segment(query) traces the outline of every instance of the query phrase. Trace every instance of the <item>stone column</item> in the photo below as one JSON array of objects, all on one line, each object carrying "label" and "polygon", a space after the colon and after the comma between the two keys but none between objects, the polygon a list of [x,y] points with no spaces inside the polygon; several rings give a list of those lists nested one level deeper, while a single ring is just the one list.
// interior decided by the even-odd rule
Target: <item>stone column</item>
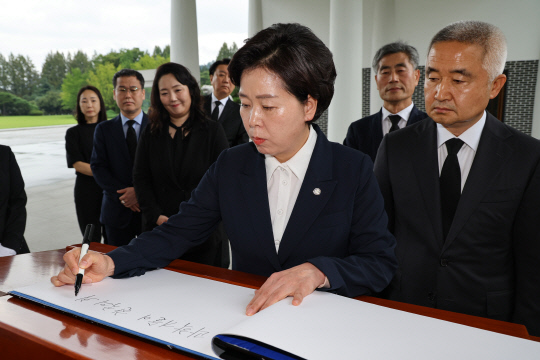
[{"label": "stone column", "polygon": [[171,0],[171,61],[181,64],[188,68],[196,79],[200,82],[200,70],[199,65],[198,42],[197,16],[196,7],[196,0]]},{"label": "stone column", "polygon": [[263,29],[262,12],[262,0],[249,0],[248,21],[248,37],[251,37],[261,30]]},{"label": "stone column", "polygon": [[336,80],[334,96],[328,112],[328,138],[332,141],[343,143],[349,124],[353,121],[361,118],[362,112],[362,60],[363,0],[330,0],[330,49],[334,56],[334,61],[338,75]]},{"label": "stone column", "polygon": [[[371,54],[370,59],[374,59],[373,58],[378,49],[391,42],[397,41],[400,37],[398,36],[395,24],[396,20],[395,11],[395,0],[379,0],[375,2],[373,18],[373,23],[371,47]],[[370,76],[370,114],[378,112],[381,108],[383,104],[383,100],[380,97],[374,77],[375,73],[371,69]],[[370,68],[371,66],[371,60],[370,61]]]}]

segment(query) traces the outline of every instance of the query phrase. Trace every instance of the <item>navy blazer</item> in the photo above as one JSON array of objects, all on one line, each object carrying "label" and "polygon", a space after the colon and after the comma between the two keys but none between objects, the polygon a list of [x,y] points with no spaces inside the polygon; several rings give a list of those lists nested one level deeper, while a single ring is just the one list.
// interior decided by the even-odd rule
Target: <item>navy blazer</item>
[{"label": "navy blazer", "polygon": [[[361,151],[370,156],[374,163],[378,149],[383,138],[382,120],[382,108],[379,112],[356,121],[350,124],[346,137],[343,144],[350,147]],[[426,118],[427,114],[421,111],[415,106],[413,106],[407,124],[407,127]]]},{"label": "navy blazer", "polygon": [[[226,104],[218,121],[222,126],[225,131],[229,144],[230,147],[249,142],[249,138],[242,121],[240,114],[240,105],[229,99]],[[204,109],[208,117],[211,118],[211,108],[212,94],[204,96]]]},{"label": "navy blazer", "polygon": [[445,240],[442,232],[436,123],[430,118],[410,127],[388,134],[382,142],[374,169],[384,197],[390,228],[397,240],[396,254],[400,265],[396,275],[384,295],[393,300],[469,314],[525,324],[532,335],[540,337],[540,142],[502,123],[488,113],[475,157],[459,201],[454,220]]},{"label": "navy blazer", "polygon": [[0,145],[0,242],[3,246],[16,251],[17,254],[22,254],[30,252],[24,236],[27,216],[26,209],[27,198],[24,187],[24,183],[21,172],[10,146]]},{"label": "navy blazer", "polygon": [[[133,187],[132,171],[133,169],[133,161],[130,156],[123,129],[120,114],[118,116],[108,121],[99,123],[95,129],[93,149],[90,163],[94,178],[97,183],[103,190],[103,198],[100,218],[101,224],[112,226],[118,228],[122,228],[127,225],[130,221],[133,211],[121,204],[117,190],[123,189],[127,187]],[[148,122],[148,116],[144,112],[139,135],[142,133]]]},{"label": "navy blazer", "polygon": [[[387,219],[381,194],[372,170],[372,162],[367,156],[338,144],[330,143],[316,125],[312,125],[319,135],[300,191],[277,253],[274,242],[268,200],[265,159],[251,143],[224,150],[202,179],[189,201],[181,204],[179,213],[169,218],[168,222],[132,240],[130,244],[109,253],[115,264],[115,277],[142,275],[146,269],[164,267],[191,247],[204,241],[221,218],[232,245],[232,269],[265,276],[308,262],[312,263],[328,277],[332,291],[342,295],[355,296],[376,292],[385,287],[394,275],[396,264],[394,252],[395,239],[387,229]],[[313,191],[317,188],[321,190],[319,196]]]}]

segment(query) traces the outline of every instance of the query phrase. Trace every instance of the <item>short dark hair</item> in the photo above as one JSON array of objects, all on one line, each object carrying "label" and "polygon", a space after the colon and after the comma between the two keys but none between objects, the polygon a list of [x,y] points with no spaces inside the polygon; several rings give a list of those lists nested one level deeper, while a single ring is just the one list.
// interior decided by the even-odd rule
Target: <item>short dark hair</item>
[{"label": "short dark hair", "polygon": [[182,84],[188,87],[191,100],[190,114],[183,126],[184,131],[189,131],[196,122],[204,123],[206,115],[203,109],[203,105],[200,91],[198,83],[187,68],[177,63],[170,62],[160,65],[156,71],[152,87],[151,96],[151,111],[149,111],[149,119],[151,132],[156,133],[162,129],[167,127],[170,120],[170,115],[163,105],[160,98],[159,81],[164,75],[171,74]]},{"label": "short dark hair", "polygon": [[114,74],[113,79],[113,87],[116,88],[117,80],[120,77],[128,77],[132,76],[136,77],[139,81],[141,85],[141,88],[144,89],[145,82],[144,78],[141,73],[135,70],[129,69],[122,69]]},{"label": "short dark hair", "polygon": [[231,59],[227,58],[222,58],[224,59],[218,60],[211,65],[209,69],[209,75],[213,75],[215,71],[219,65],[229,65]]},{"label": "short dark hair", "polygon": [[74,115],[76,119],[78,124],[87,124],[86,119],[84,115],[81,110],[80,103],[80,98],[83,92],[87,90],[93,91],[98,97],[100,104],[100,110],[98,114],[98,123],[107,120],[106,110],[103,98],[100,92],[96,87],[89,85],[82,87],[79,91],[77,95],[77,99],[76,108]]},{"label": "short dark hair", "polygon": [[490,81],[492,81],[499,75],[503,73],[507,56],[507,46],[506,39],[502,31],[497,27],[491,24],[480,21],[458,21],[448,25],[437,33],[431,40],[428,50],[428,56],[434,44],[441,42],[448,42],[453,41],[476,45],[481,47],[483,51],[483,67],[489,74]]},{"label": "short dark hair", "polygon": [[308,99],[308,95],[317,100],[317,109],[312,121],[316,121],[328,107],[333,97],[336,74],[332,53],[326,46],[308,27],[295,23],[288,24],[275,24],[259,32],[251,38],[235,53],[228,67],[230,76],[234,85],[240,86],[241,77],[244,71],[259,68],[265,69],[279,76],[285,85],[285,89],[303,103]]},{"label": "short dark hair", "polygon": [[381,59],[388,55],[404,52],[407,55],[411,64],[415,70],[418,68],[419,61],[419,57],[418,52],[416,48],[402,41],[397,41],[385,45],[378,50],[375,55],[372,62],[372,67],[375,73],[377,73],[379,68],[379,63]]}]

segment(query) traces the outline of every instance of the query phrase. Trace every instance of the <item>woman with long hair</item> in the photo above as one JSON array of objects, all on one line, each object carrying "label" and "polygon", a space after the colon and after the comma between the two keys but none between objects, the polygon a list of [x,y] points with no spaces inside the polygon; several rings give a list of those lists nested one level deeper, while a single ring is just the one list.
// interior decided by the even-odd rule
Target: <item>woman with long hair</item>
[{"label": "woman with long hair", "polygon": [[69,168],[74,168],[76,172],[76,178],[74,194],[77,217],[80,229],[83,234],[87,224],[94,224],[94,232],[91,241],[97,242],[101,242],[101,228],[100,219],[102,196],[102,190],[95,181],[90,166],[90,160],[92,152],[94,132],[97,124],[107,120],[106,115],[106,110],[102,96],[99,90],[93,86],[88,85],[81,88],[78,93],[75,115],[78,125],[68,129],[65,136],[66,142],[66,148],[67,164]]},{"label": "woman with long hair", "polygon": [[[210,165],[215,162],[222,150],[228,148],[228,142],[224,131],[219,123],[206,118],[202,106],[202,101],[198,84],[187,68],[177,63],[165,63],[157,69],[151,92],[151,110],[149,114],[149,125],[142,135],[137,150],[133,173],[134,185],[142,214],[143,231],[148,231],[167,221],[169,216],[177,213],[181,202],[187,201]],[[217,266],[228,267],[228,243],[221,225],[205,242],[183,255],[181,259]]]}]

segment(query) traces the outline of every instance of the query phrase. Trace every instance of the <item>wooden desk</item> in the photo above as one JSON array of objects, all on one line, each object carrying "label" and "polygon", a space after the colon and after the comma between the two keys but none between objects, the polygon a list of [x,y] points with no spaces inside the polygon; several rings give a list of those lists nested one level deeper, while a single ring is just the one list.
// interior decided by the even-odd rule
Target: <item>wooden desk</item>
[{"label": "wooden desk", "polygon": [[[24,359],[28,358],[53,359],[197,359],[192,355],[187,355],[170,350],[163,346],[100,325],[94,324],[30,302],[8,296],[0,296],[0,353],[2,359]],[[0,292],[6,293],[12,289],[44,281],[57,274],[62,269],[64,249],[0,258]],[[518,337],[530,339],[525,327],[520,325],[395,302],[366,296],[361,296],[360,300],[384,306]],[[176,260],[167,268],[179,272],[252,288],[259,288],[264,283],[264,277],[184,261]],[[91,250],[105,252],[110,251],[113,247],[92,242]]]}]

